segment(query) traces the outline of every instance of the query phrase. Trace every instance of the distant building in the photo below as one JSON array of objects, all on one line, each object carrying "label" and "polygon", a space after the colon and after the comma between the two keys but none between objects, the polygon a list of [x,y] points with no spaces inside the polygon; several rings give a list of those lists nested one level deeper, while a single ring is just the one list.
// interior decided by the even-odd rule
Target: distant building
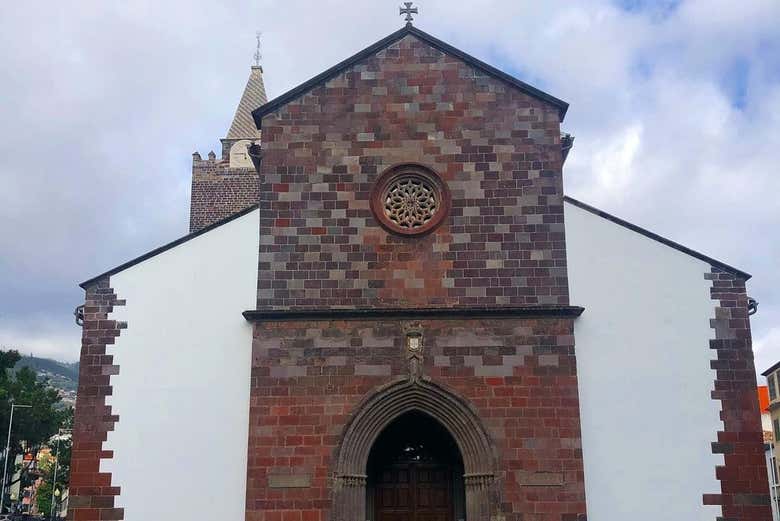
[{"label": "distant building", "polygon": [[759,401],[759,408],[761,415],[764,443],[774,443],[774,436],[770,411],[769,406],[770,401],[769,396],[768,386],[758,386],[757,390]]},{"label": "distant building", "polygon": [[[761,413],[767,451],[767,460],[770,471],[769,476],[773,515],[775,521],[780,520],[780,469],[778,465],[778,447],[780,440],[780,363],[779,361],[761,374],[767,378],[766,404],[761,399],[761,392],[759,387],[759,396]],[[767,437],[766,430],[770,431]]]},{"label": "distant building", "polygon": [[775,456],[775,436],[773,430],[771,415],[769,407],[770,402],[768,386],[760,386],[757,388],[759,401],[759,409],[761,413],[765,453],[771,497],[772,507],[773,521],[780,521],[780,501],[778,498],[780,494],[780,470],[777,466],[777,460]]}]

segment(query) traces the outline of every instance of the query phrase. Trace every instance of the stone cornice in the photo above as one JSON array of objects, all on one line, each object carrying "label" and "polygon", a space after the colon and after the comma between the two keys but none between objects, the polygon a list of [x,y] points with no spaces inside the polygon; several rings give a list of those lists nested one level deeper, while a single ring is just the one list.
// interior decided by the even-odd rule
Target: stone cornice
[{"label": "stone cornice", "polygon": [[247,321],[256,322],[300,320],[355,320],[378,319],[404,320],[415,319],[469,319],[478,318],[501,319],[524,318],[578,318],[585,308],[577,306],[539,306],[505,307],[493,306],[495,307],[463,308],[384,308],[362,309],[311,309],[265,310],[261,309],[244,311],[243,315]]}]

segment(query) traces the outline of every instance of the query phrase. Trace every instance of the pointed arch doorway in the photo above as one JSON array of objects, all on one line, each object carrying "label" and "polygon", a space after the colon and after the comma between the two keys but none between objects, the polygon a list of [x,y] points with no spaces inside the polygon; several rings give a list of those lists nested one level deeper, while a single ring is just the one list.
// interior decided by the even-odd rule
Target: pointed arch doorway
[{"label": "pointed arch doorway", "polygon": [[[375,520],[377,488],[369,489],[369,460],[382,434],[410,413],[422,414],[447,433],[456,445],[462,466],[457,477],[452,477],[452,520],[457,521],[490,521],[492,514],[496,514],[501,503],[500,490],[496,479],[496,455],[487,432],[472,407],[464,400],[439,384],[426,379],[410,380],[399,379],[375,390],[359,405],[345,428],[340,444],[335,455],[333,506],[330,517],[331,521]],[[452,469],[459,461],[457,457],[439,452],[436,456],[440,462]],[[375,461],[392,462],[394,451],[379,449]],[[443,477],[431,478],[431,494],[439,494]],[[388,511],[384,521],[404,521],[409,519],[408,512],[392,517]],[[463,496],[465,517],[456,517],[458,498]],[[454,488],[462,482],[466,492],[460,497]],[[435,445],[442,443],[442,437],[435,435],[436,430],[432,436]],[[425,517],[421,514],[420,521],[439,521],[436,517]],[[410,432],[423,432],[421,428],[413,427]],[[408,442],[413,444],[421,438],[410,438]],[[397,446],[395,453],[404,448]]]},{"label": "pointed arch doorway", "polygon": [[415,411],[400,416],[383,431],[375,443],[370,453],[367,470],[367,514],[370,521],[455,521],[465,519],[465,489],[463,479],[463,463],[457,444],[444,427],[429,416]]}]

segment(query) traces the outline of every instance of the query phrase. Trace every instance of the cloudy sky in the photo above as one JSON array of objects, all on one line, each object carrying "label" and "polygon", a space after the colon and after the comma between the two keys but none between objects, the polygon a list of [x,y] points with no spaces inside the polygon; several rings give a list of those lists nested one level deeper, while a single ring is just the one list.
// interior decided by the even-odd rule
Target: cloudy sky
[{"label": "cloudy sky", "polygon": [[[37,2],[4,2],[0,9],[0,345],[66,360],[78,359],[80,329],[73,324],[71,311],[84,297],[77,283],[187,232],[191,152],[216,150],[228,127],[251,64],[256,29],[264,33],[263,63],[269,97],[274,97],[402,26],[395,0],[346,1],[257,0],[242,2],[80,0],[76,2]],[[780,3],[776,0],[717,0],[651,1],[421,0],[418,27],[572,104],[563,127],[577,138],[564,173],[568,194],[754,274],[749,293],[761,301],[760,312],[752,319],[759,370],[780,358],[780,196],[780,177],[775,159],[780,146]]]}]

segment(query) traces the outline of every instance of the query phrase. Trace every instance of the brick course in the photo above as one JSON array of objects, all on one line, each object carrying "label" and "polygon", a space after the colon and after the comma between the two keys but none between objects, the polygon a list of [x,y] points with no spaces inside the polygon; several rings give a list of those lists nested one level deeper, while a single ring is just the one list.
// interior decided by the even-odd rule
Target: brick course
[{"label": "brick course", "polygon": [[[584,519],[585,508],[578,396],[572,319],[551,318],[547,319],[463,320],[423,320],[418,323],[423,335],[423,376],[451,390],[474,407],[495,445],[499,463],[497,480],[500,501],[493,506],[493,515],[503,514],[506,521],[558,521]],[[359,403],[376,388],[410,374],[404,339],[405,320],[362,320],[358,321],[293,321],[256,324],[253,350],[247,502],[247,521],[264,521],[293,518],[327,521],[332,512],[334,456],[348,421],[357,412]],[[269,485],[270,476],[289,475],[311,484],[306,488],[274,488]]]},{"label": "brick course", "polygon": [[711,297],[716,303],[714,316],[710,321],[716,337],[710,341],[710,347],[716,351],[718,358],[710,363],[717,373],[712,398],[721,401],[721,419],[724,425],[723,431],[717,432],[717,440],[712,443],[712,453],[723,454],[725,465],[716,468],[716,477],[721,483],[721,494],[704,494],[704,504],[721,505],[723,512],[719,521],[765,521],[771,519],[770,499],[759,407],[755,396],[757,383],[753,356],[745,279],[714,267],[704,278],[712,281]]},{"label": "brick course", "polygon": [[78,390],[75,411],[72,449],[68,519],[76,521],[115,521],[124,519],[124,509],[115,508],[115,500],[121,490],[113,483],[111,473],[100,472],[100,461],[113,458],[113,452],[103,450],[103,445],[119,418],[106,403],[106,399],[112,392],[110,377],[119,373],[119,367],[113,363],[113,356],[106,353],[107,347],[113,344],[127,324],[107,318],[114,307],[124,305],[125,301],[119,299],[110,286],[109,278],[105,277],[95,282],[86,289]]},{"label": "brick course", "polygon": [[[559,108],[530,96],[409,34],[405,37],[262,118],[263,150],[260,184],[260,258],[258,308],[275,309],[298,308],[412,306],[463,306],[568,304],[563,215]],[[440,174],[450,188],[453,206],[445,222],[427,237],[409,239],[390,234],[377,224],[368,205],[372,184],[386,167],[409,162],[424,164]]]},{"label": "brick course", "polygon": [[[195,232],[205,227],[228,217],[258,202],[258,174],[254,168],[230,168],[229,160],[225,157],[219,160],[212,156],[203,161],[199,154],[194,154],[193,158],[190,215],[190,233]],[[227,153],[223,151],[223,156]]]}]

